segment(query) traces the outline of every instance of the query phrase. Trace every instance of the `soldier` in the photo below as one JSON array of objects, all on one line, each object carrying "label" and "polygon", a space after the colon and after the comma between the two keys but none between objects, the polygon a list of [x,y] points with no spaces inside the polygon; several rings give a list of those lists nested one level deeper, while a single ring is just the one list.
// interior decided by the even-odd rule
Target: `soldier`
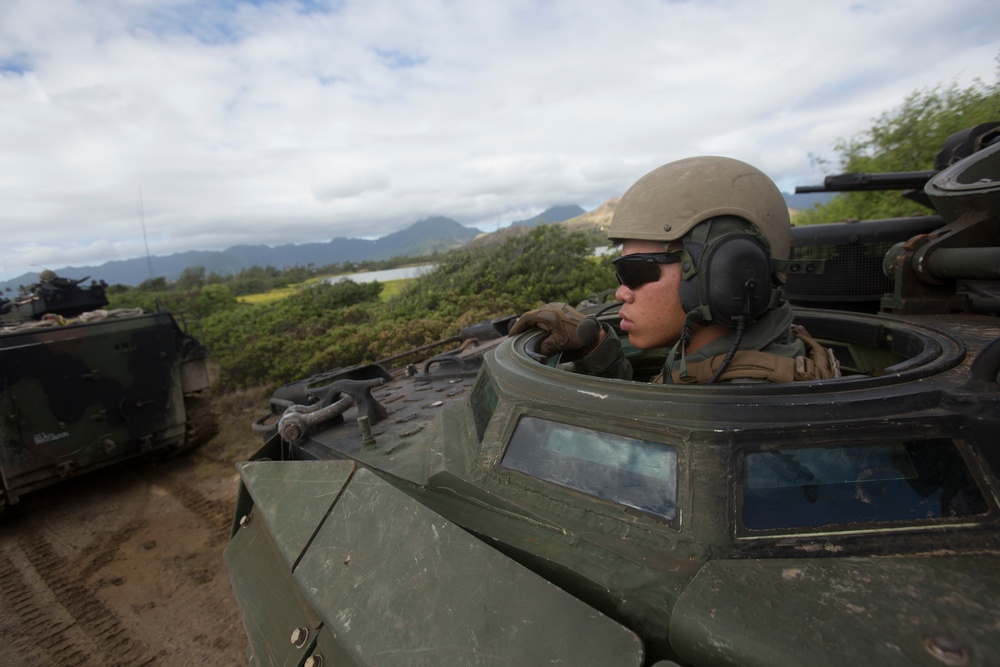
[{"label": "soldier", "polygon": [[[620,286],[615,295],[620,302],[621,327],[632,346],[642,349],[670,348],[663,371],[653,382],[676,383],[706,383],[724,381],[764,381],[779,382],[839,377],[839,365],[831,352],[818,344],[802,327],[793,324],[791,307],[779,291],[789,264],[790,222],[787,207],[776,185],[761,171],[741,161],[722,157],[694,157],[666,164],[641,177],[624,195],[615,210],[608,238],[622,248],[622,255],[613,261]],[[550,332],[538,348],[547,357],[559,352],[574,360],[577,372],[631,380],[632,371],[614,331],[564,304],[550,304],[524,314],[510,331],[512,335],[535,326]]]},{"label": "soldier", "polygon": [[44,269],[39,275],[39,282],[30,286],[32,293],[39,295],[51,296],[61,292],[75,291],[79,289],[78,284],[87,279],[77,280],[69,279],[60,277],[53,271],[49,269]]}]

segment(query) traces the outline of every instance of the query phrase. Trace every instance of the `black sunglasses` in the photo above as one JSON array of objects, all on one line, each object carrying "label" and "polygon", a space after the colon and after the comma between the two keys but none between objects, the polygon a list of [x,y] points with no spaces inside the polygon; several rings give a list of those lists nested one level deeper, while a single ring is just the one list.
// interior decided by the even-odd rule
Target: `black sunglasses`
[{"label": "black sunglasses", "polygon": [[647,283],[659,280],[661,276],[659,265],[677,263],[683,260],[678,252],[660,252],[658,253],[637,253],[626,255],[616,258],[612,261],[619,284],[624,285],[633,290]]}]

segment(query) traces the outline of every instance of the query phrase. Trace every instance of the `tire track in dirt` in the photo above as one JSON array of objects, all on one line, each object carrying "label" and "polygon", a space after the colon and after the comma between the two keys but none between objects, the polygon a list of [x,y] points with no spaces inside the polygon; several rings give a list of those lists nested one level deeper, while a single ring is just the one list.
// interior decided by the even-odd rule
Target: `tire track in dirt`
[{"label": "tire track in dirt", "polygon": [[[45,536],[28,528],[20,530],[15,546],[4,546],[0,560],[0,599],[4,603],[3,626],[4,636],[14,638],[9,649],[15,652],[11,657],[24,659],[24,663],[34,662],[43,656],[46,663],[58,656],[58,664],[139,666],[154,663],[155,655],[143,644],[133,639],[114,612],[104,604],[84,582],[85,578],[57,553]],[[101,551],[113,551],[117,543],[112,538]]]},{"label": "tire track in dirt", "polygon": [[89,667],[206,664],[245,665],[247,640],[221,555],[230,533],[237,481],[231,460],[246,454],[222,455],[209,444],[197,453],[160,461],[137,460],[73,478],[52,487],[29,494],[0,520],[0,667],[51,664]]},{"label": "tire track in dirt", "polygon": [[222,501],[209,498],[188,484],[182,479],[177,479],[171,476],[143,474],[143,479],[148,483],[166,491],[174,500],[199,519],[211,532],[209,546],[222,547],[228,543],[233,519],[233,505],[231,501]]},{"label": "tire track in dirt", "polygon": [[34,646],[44,644],[48,655],[59,664],[79,664],[85,659],[85,652],[74,638],[65,632],[73,623],[52,613],[47,598],[39,595],[37,588],[26,581],[20,570],[26,566],[14,562],[6,553],[0,555],[0,603],[7,612],[0,623],[0,633],[11,641],[7,654],[18,662]]}]

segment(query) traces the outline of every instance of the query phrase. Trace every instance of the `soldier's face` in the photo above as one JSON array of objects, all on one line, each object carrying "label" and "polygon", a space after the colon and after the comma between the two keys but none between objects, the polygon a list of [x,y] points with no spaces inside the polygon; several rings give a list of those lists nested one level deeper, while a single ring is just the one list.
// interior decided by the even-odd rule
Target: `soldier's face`
[{"label": "soldier's face", "polygon": [[[641,285],[633,289],[621,284],[616,293],[616,298],[624,303],[620,311],[622,318],[622,330],[626,332],[631,344],[640,349],[648,349],[672,346],[681,336],[685,314],[679,302],[679,286],[681,278],[680,263],[659,265],[661,279]],[[651,241],[628,240],[623,244],[622,254],[664,252],[663,243]]]}]

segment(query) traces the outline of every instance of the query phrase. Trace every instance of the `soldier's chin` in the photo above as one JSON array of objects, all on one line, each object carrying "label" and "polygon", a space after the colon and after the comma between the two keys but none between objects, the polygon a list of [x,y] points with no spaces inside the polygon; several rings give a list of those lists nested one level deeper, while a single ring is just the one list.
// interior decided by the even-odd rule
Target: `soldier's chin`
[{"label": "soldier's chin", "polygon": [[635,348],[643,350],[652,348],[656,346],[649,344],[651,343],[640,334],[629,332],[628,337],[629,343]]}]

